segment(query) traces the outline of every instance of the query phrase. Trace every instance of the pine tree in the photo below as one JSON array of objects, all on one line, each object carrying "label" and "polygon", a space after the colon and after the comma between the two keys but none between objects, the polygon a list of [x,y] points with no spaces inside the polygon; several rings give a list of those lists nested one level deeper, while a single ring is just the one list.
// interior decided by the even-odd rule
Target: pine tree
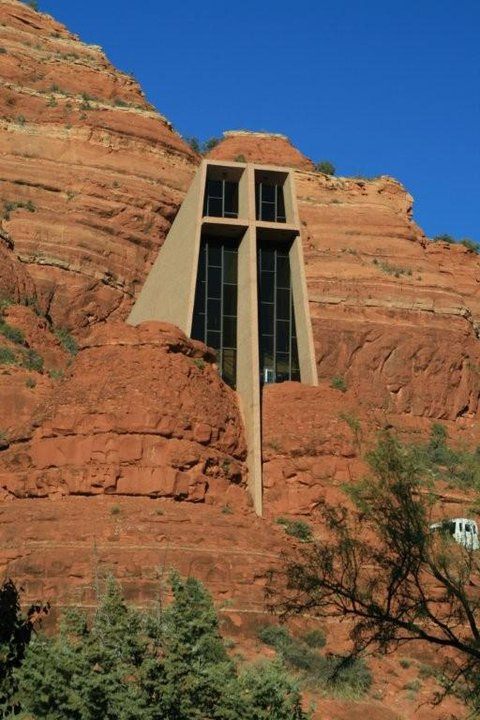
[{"label": "pine tree", "polygon": [[16,713],[19,707],[17,696],[17,685],[14,671],[22,664],[27,646],[31,639],[33,628],[33,619],[36,614],[49,611],[47,606],[32,606],[26,615],[22,614],[20,607],[19,591],[13,582],[8,579],[0,586],[0,711],[5,718],[11,713]]},{"label": "pine tree", "polygon": [[14,672],[23,709],[38,720],[186,720],[308,720],[301,710],[299,693],[278,663],[268,663],[239,675],[233,661],[229,658],[219,631],[218,619],[210,596],[201,583],[192,578],[184,579],[174,573],[171,578],[173,600],[165,610],[155,613],[147,613],[127,607],[116,581],[109,579],[97,610],[90,623],[86,616],[78,611],[66,615],[56,636],[35,638],[29,646],[22,665]]}]

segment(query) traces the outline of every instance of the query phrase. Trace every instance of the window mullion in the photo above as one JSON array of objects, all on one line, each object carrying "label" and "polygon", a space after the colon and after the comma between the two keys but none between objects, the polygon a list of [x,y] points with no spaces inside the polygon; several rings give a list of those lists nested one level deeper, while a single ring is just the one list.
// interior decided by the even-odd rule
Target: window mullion
[{"label": "window mullion", "polygon": [[224,255],[226,246],[222,245],[221,250],[221,274],[220,297],[220,375],[223,376],[223,351],[224,343],[223,339],[224,331],[224,281],[225,259]]},{"label": "window mullion", "polygon": [[205,275],[205,287],[204,310],[204,341],[207,345],[207,321],[208,315],[207,311],[208,305],[208,298],[209,292],[208,285],[208,281],[209,255],[209,245],[207,241],[205,244],[205,265],[204,269]]},{"label": "window mullion", "polygon": [[293,296],[291,282],[291,275],[289,281],[289,341],[289,380],[293,379],[292,378],[292,358],[293,326]]},{"label": "window mullion", "polygon": [[273,376],[276,383],[277,377],[277,291],[278,279],[277,256],[277,250],[275,247],[274,252],[274,283],[273,306]]}]

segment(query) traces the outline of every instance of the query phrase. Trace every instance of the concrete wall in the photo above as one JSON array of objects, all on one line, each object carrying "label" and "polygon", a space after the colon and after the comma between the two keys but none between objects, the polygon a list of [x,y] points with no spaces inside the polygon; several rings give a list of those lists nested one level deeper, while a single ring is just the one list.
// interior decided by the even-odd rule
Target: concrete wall
[{"label": "concrete wall", "polygon": [[262,473],[261,450],[261,407],[259,373],[259,355],[258,336],[256,234],[254,226],[250,226],[239,246],[238,263],[238,289],[237,342],[237,391],[240,395],[242,411],[246,430],[248,451],[249,488],[257,514],[262,515]]},{"label": "concrete wall", "polygon": [[160,320],[170,322],[181,328],[186,334],[190,334],[194,299],[201,229],[201,219],[205,170],[203,163],[195,177],[171,227],[167,237],[150,272],[139,296],[126,322],[134,325],[147,320]]},{"label": "concrete wall", "polygon": [[[290,264],[301,378],[302,382],[314,385],[318,384],[303,258],[303,254],[293,173],[282,168],[218,161],[204,161],[196,175],[128,320],[132,325],[147,320],[164,320],[179,326],[186,334],[190,334],[193,315],[198,260],[202,231],[239,237],[238,272],[237,349],[237,387],[245,425],[248,450],[249,488],[256,512],[262,515],[261,398],[259,371],[257,271],[257,235],[275,240],[283,237],[286,242],[292,242],[290,253]],[[226,175],[229,179],[239,179],[239,219],[202,218],[205,181],[208,173],[213,177]],[[287,223],[257,222],[255,204],[255,173],[271,175],[275,180],[283,183],[287,218]]]}]

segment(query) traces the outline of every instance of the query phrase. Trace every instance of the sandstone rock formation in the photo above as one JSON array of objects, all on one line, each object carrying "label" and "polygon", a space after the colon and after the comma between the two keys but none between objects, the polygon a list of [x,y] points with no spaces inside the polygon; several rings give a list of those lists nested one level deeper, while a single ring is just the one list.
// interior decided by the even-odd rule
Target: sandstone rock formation
[{"label": "sandstone rock formation", "polygon": [[230,160],[244,162],[254,162],[269,165],[277,165],[309,170],[313,170],[313,163],[296,148],[291,143],[287,137],[280,134],[261,132],[249,132],[241,131],[228,131],[224,133],[223,140],[208,153],[208,157],[215,160]]},{"label": "sandstone rock formation", "polygon": [[110,494],[161,497],[247,506],[247,494],[243,488],[246,472],[243,462],[246,452],[243,428],[234,393],[221,381],[210,353],[203,344],[189,340],[173,326],[150,322],[134,328],[114,322],[93,331],[85,341],[72,369],[39,413],[43,418],[30,443],[13,444],[3,455],[4,472],[0,474],[0,488],[11,496],[22,497]]},{"label": "sandstone rock formation", "polygon": [[14,246],[15,254],[27,267],[43,310],[49,314],[55,324],[78,331],[108,317],[124,319],[150,265],[154,260],[193,175],[198,158],[172,129],[170,124],[147,103],[136,80],[112,67],[100,47],[84,44],[58,22],[16,0],[0,0],[0,158],[0,216]]},{"label": "sandstone rock formation", "polygon": [[414,417],[457,421],[459,425],[472,424],[478,411],[480,347],[479,340],[480,258],[462,246],[429,242],[411,219],[412,199],[399,183],[387,177],[372,180],[333,178],[315,174],[298,172],[297,179],[299,210],[302,221],[306,270],[319,376],[326,379],[341,375],[362,401],[399,419]]}]

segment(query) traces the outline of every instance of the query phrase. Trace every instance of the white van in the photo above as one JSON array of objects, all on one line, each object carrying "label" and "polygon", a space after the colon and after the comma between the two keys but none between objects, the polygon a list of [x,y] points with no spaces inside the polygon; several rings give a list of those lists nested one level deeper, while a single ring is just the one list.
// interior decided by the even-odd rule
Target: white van
[{"label": "white van", "polygon": [[480,546],[477,523],[473,520],[466,518],[455,518],[448,520],[444,520],[430,525],[431,532],[441,532],[451,535],[457,543],[470,550],[478,550]]}]

